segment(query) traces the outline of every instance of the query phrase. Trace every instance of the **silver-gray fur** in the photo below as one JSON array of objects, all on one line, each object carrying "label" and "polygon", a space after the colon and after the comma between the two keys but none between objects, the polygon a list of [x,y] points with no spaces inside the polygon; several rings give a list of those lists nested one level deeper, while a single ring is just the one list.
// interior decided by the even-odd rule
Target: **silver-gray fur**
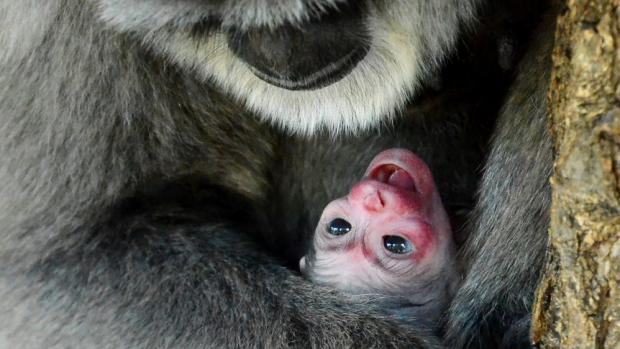
[{"label": "silver-gray fur", "polygon": [[[439,339],[424,329],[405,328],[381,312],[370,300],[362,302],[307,282],[286,264],[299,259],[323,204],[357,178],[371,156],[388,146],[408,146],[429,162],[446,203],[458,206],[472,198],[487,131],[503,93],[506,77],[495,77],[505,70],[478,59],[449,65],[477,69],[446,69],[442,90],[412,98],[432,72],[437,74],[466,28],[473,26],[478,1],[368,1],[364,10],[371,50],[350,74],[322,89],[293,92],[275,88],[250,76],[217,36],[255,26],[303,25],[305,20],[340,7],[345,1],[317,0],[296,1],[98,0],[0,1],[0,194],[0,348],[41,348],[366,347],[440,348]],[[506,107],[498,128],[476,212],[483,218],[508,209],[513,213],[503,225],[476,224],[466,247],[470,268],[450,315],[448,332],[455,343],[465,343],[475,336],[485,345],[496,340],[515,317],[526,315],[544,244],[545,208],[515,187],[522,199],[506,203],[494,178],[519,186],[517,174],[531,166],[506,161],[520,152],[535,165],[531,175],[538,189],[548,172],[548,151],[542,124],[524,124],[509,117],[513,107]],[[540,117],[540,88],[525,91],[516,102]],[[482,334],[488,324],[470,322],[494,310],[507,322]],[[515,261],[514,248],[527,255],[523,245],[537,252],[532,260]],[[528,235],[506,230],[532,219]],[[512,283],[495,283],[507,275],[522,283],[506,294]],[[291,136],[280,129],[316,135],[309,139]],[[518,139],[502,130],[521,129],[526,133]],[[341,130],[357,132],[357,136],[333,136]],[[390,119],[387,128],[370,128]],[[280,128],[261,123],[266,119]]]},{"label": "silver-gray fur", "polygon": [[[478,195],[478,204],[471,215],[470,230],[474,232],[462,248],[462,260],[466,265],[467,275],[456,296],[449,314],[448,333],[449,343],[456,347],[484,347],[487,333],[512,333],[511,327],[521,318],[529,319],[534,293],[544,258],[551,201],[549,179],[551,175],[553,158],[552,143],[547,127],[547,90],[550,82],[551,58],[555,25],[555,12],[551,11],[542,21],[535,31],[538,41],[534,41],[518,68],[519,72],[501,110],[491,142],[491,150],[487,160]],[[516,348],[528,344],[528,325],[514,338],[496,338],[496,345],[505,345],[509,348]]]}]

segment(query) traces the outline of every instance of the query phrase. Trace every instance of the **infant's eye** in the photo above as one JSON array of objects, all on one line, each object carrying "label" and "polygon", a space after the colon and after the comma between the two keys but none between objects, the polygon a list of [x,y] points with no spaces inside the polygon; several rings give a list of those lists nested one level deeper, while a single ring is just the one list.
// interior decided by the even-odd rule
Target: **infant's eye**
[{"label": "infant's eye", "polygon": [[383,237],[383,244],[386,250],[393,253],[398,254],[404,254],[409,253],[414,251],[414,247],[410,241],[400,236],[394,235],[388,235]]},{"label": "infant's eye", "polygon": [[344,219],[340,218],[336,218],[329,223],[327,227],[327,231],[329,234],[337,236],[346,234],[350,231],[352,227],[350,223]]}]

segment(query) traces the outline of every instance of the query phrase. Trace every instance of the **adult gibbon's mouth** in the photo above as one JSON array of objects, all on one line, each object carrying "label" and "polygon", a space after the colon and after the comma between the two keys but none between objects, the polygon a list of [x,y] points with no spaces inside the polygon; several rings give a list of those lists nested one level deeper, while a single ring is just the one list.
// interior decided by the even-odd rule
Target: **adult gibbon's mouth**
[{"label": "adult gibbon's mouth", "polygon": [[235,55],[245,63],[256,76],[270,84],[290,90],[308,90],[321,88],[337,81],[349,74],[368,52],[369,42],[363,21],[361,2],[357,2],[353,5],[323,13],[320,17],[297,26],[287,25],[276,28],[251,28],[245,31],[229,30],[228,35],[228,45]]}]

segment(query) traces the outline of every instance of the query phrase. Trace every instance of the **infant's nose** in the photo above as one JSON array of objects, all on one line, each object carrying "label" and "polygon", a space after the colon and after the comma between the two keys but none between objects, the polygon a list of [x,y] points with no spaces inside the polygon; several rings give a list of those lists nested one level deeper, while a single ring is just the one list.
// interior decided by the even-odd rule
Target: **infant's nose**
[{"label": "infant's nose", "polygon": [[363,180],[354,186],[351,191],[349,197],[350,202],[355,206],[369,212],[380,212],[390,208],[394,205],[393,195],[390,195],[388,188],[383,188],[381,183],[373,180]]},{"label": "infant's nose", "polygon": [[374,189],[366,195],[363,200],[363,204],[366,209],[370,211],[382,211],[385,207],[385,203],[380,191],[381,190]]}]

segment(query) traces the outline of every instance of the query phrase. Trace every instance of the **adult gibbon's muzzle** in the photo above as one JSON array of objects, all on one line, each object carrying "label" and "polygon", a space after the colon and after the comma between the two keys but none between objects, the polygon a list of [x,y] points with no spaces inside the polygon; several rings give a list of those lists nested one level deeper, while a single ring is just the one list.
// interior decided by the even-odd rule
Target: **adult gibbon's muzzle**
[{"label": "adult gibbon's muzzle", "polygon": [[299,25],[287,24],[276,28],[256,27],[241,32],[233,29],[228,32],[228,45],[238,58],[245,62],[256,76],[273,85],[292,90],[302,90],[317,89],[335,82],[347,75],[368,52],[369,40],[364,24],[364,15],[359,1],[357,5],[342,6]]}]

